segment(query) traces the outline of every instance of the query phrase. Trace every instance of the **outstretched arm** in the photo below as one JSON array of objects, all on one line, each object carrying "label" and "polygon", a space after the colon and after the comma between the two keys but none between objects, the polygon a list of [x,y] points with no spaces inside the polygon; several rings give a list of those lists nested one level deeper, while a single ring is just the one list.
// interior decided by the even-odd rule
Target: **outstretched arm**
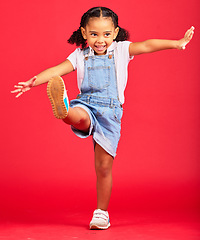
[{"label": "outstretched arm", "polygon": [[132,56],[141,54],[146,53],[156,52],[157,51],[169,49],[181,49],[179,50],[185,49],[186,45],[189,43],[193,36],[194,32],[194,27],[191,27],[191,28],[187,30],[183,38],[179,40],[168,40],[156,39],[152,39],[141,42],[139,42],[131,43],[129,47],[129,55]]},{"label": "outstretched arm", "polygon": [[25,92],[31,89],[32,87],[40,85],[49,81],[52,77],[57,76],[62,76],[71,72],[74,70],[72,65],[70,61],[69,60],[65,60],[65,61],[61,63],[54,67],[50,68],[47,69],[40,73],[36,76],[25,82],[20,82],[16,85],[14,86],[15,88],[16,89],[10,92],[18,94],[15,96],[18,97],[22,95]]}]

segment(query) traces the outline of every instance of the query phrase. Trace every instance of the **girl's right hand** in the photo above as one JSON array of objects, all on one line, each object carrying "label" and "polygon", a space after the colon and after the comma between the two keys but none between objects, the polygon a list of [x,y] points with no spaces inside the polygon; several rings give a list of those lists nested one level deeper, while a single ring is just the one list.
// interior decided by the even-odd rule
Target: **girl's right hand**
[{"label": "girl's right hand", "polygon": [[35,84],[35,82],[37,78],[35,75],[34,77],[29,80],[26,82],[20,82],[16,85],[14,86],[16,89],[10,92],[13,93],[19,93],[16,95],[16,99],[17,98],[23,94],[25,92],[31,89]]}]

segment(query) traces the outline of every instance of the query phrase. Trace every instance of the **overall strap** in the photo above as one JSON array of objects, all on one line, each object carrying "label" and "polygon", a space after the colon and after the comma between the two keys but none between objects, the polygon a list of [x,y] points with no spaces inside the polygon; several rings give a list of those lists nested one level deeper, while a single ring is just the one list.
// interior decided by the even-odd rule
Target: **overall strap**
[{"label": "overall strap", "polygon": [[114,50],[110,50],[109,52],[108,50],[108,55],[112,54],[113,56],[114,54]]},{"label": "overall strap", "polygon": [[83,48],[83,52],[84,56],[87,56],[89,53],[89,47],[88,47],[84,49]]},{"label": "overall strap", "polygon": [[108,51],[108,58],[110,59],[114,59],[114,50],[110,50],[112,51]]}]

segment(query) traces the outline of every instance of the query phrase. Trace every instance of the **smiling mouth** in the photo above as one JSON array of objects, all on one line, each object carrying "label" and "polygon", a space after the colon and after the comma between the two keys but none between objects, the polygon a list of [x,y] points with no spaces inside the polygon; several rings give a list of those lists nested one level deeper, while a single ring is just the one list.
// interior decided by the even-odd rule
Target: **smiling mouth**
[{"label": "smiling mouth", "polygon": [[105,50],[106,46],[107,45],[95,45],[95,47],[98,51],[102,51]]}]

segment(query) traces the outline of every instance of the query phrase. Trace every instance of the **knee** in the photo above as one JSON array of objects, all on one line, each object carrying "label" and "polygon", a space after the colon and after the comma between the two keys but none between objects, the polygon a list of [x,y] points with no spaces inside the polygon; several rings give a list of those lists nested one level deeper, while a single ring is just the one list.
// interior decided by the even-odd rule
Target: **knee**
[{"label": "knee", "polygon": [[78,124],[85,124],[86,125],[87,123],[88,125],[90,120],[86,114],[85,114],[80,117],[80,122],[79,120]]},{"label": "knee", "polygon": [[105,178],[111,175],[112,173],[112,163],[109,161],[104,161],[100,162],[98,165],[97,163],[96,170],[97,176],[99,176]]}]

